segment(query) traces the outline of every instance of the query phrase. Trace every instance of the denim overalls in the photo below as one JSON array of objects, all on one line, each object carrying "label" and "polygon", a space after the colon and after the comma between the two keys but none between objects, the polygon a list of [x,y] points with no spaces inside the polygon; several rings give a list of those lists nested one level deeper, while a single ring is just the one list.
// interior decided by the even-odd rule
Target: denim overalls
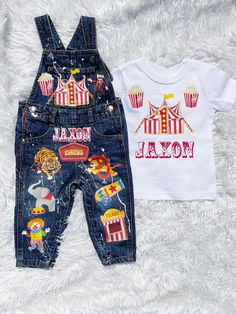
[{"label": "denim overalls", "polygon": [[135,261],[136,252],[134,208],[132,178],[130,166],[126,125],[124,113],[120,99],[115,97],[111,82],[111,74],[99,55],[96,44],[95,18],[83,16],[67,49],[63,45],[49,16],[45,15],[35,19],[43,48],[43,52],[38,72],[29,99],[19,103],[16,131],[15,153],[16,157],[16,187],[15,232],[16,266],[21,267],[50,268],[54,265],[58,252],[60,241],[73,205],[74,195],[77,188],[83,192],[83,202],[91,240],[103,265]]}]

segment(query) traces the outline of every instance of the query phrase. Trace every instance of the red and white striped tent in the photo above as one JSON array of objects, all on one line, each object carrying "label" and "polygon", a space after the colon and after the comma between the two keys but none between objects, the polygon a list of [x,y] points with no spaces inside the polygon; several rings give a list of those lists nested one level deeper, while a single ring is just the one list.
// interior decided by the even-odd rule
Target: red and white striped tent
[{"label": "red and white striped tent", "polygon": [[150,115],[143,119],[144,129],[144,133],[147,134],[180,134],[184,133],[184,124],[186,124],[186,122],[180,112],[180,102],[176,104],[176,105],[172,107],[168,107],[168,106],[165,100],[162,106],[160,107],[156,107],[149,102],[150,109],[149,114]]},{"label": "red and white striped tent", "polygon": [[103,224],[105,232],[106,240],[106,242],[114,242],[123,241],[128,239],[126,227],[125,222],[125,215],[124,211],[120,211],[116,209],[112,208],[105,212],[103,216],[101,216],[101,220]]},{"label": "red and white striped tent", "polygon": [[63,81],[65,80],[58,79],[58,83],[57,88],[54,93],[54,100],[56,105],[65,106],[65,105],[70,106],[74,106],[85,105],[89,104],[89,91],[86,86],[85,77],[81,80],[77,82],[72,74],[71,75],[68,81]]}]

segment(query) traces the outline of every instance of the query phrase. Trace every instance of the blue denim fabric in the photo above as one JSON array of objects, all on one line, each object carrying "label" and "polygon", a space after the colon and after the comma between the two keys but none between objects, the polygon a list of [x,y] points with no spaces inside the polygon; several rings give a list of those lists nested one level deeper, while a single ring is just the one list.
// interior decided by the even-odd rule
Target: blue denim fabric
[{"label": "blue denim fabric", "polygon": [[[15,218],[15,236],[16,266],[21,267],[50,268],[54,265],[58,252],[61,236],[67,225],[67,219],[73,207],[74,195],[77,188],[83,192],[83,201],[90,237],[101,261],[105,266],[110,264],[135,261],[136,247],[133,191],[132,178],[130,166],[126,123],[123,109],[120,99],[115,97],[111,82],[112,78],[108,69],[100,57],[96,47],[95,19],[82,16],[79,25],[67,49],[63,45],[49,16],[36,17],[36,24],[38,28],[43,48],[42,60],[28,101],[21,101],[19,105],[16,129],[15,153],[16,157],[16,195]],[[85,77],[95,81],[98,73],[103,75],[107,87],[101,92],[95,88],[93,82],[85,81],[90,93],[90,104],[75,106],[60,106],[55,104],[53,97],[43,95],[38,81],[42,73],[48,72],[54,78],[53,91],[57,89],[58,78],[68,81],[72,70],[78,68],[80,72],[74,74],[75,81],[80,81]]]}]

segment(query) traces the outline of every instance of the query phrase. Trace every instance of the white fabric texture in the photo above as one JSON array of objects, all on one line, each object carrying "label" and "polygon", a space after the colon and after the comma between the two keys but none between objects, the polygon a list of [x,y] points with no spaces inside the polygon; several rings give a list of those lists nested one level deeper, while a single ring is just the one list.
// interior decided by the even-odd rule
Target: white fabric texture
[{"label": "white fabric texture", "polygon": [[234,314],[236,307],[236,244],[236,212],[235,208],[236,182],[236,166],[235,162],[236,140],[236,111],[217,114],[214,118],[214,144],[216,164],[218,197],[215,202],[201,201],[202,202],[136,201],[137,262],[125,265],[102,266],[89,239],[82,202],[82,194],[78,191],[68,226],[63,236],[58,258],[55,267],[50,270],[15,268],[13,227],[15,187],[14,133],[18,100],[28,98],[39,64],[42,50],[34,22],[34,17],[49,13],[64,43],[69,42],[81,15],[95,16],[97,20],[98,42],[101,55],[109,67],[113,69],[126,62],[144,56],[161,65],[168,66],[178,63],[185,57],[201,60],[218,66],[236,79],[236,8],[234,0],[174,0],[152,0],[148,1],[134,0],[95,1],[89,0],[41,0],[27,1],[1,0],[0,5],[0,62],[1,66],[0,85],[0,197],[1,201],[0,228],[0,314],[23,314],[27,313],[42,314],[116,313],[205,314]]},{"label": "white fabric texture", "polygon": [[180,63],[168,68],[163,67],[144,58],[140,58],[122,65],[113,71],[113,85],[117,96],[121,97],[127,122],[130,156],[134,187],[134,195],[136,199],[157,200],[212,200],[216,199],[215,168],[212,133],[212,120],[216,111],[226,112],[231,110],[236,100],[236,81],[229,77],[227,73],[218,68],[207,63],[186,58]]}]

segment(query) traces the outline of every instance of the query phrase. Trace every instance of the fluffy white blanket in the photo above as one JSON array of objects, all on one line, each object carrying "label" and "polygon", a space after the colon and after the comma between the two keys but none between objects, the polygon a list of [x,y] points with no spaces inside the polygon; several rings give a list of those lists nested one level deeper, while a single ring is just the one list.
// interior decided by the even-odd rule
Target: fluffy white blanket
[{"label": "fluffy white blanket", "polygon": [[52,270],[20,269],[15,267],[13,235],[14,191],[15,182],[14,133],[18,100],[28,98],[40,59],[41,48],[33,17],[47,13],[51,15],[64,43],[69,42],[81,15],[95,16],[97,20],[99,50],[110,69],[137,57],[146,56],[162,65],[169,66],[180,61],[185,57],[194,58],[216,64],[236,78],[236,8],[234,0],[187,0],[171,1],[151,0],[147,1],[133,0],[94,1],[90,0],[36,0],[32,1],[18,0],[0,0],[0,38],[1,42],[0,59],[1,66],[0,85],[0,196],[1,203],[0,226],[0,314],[51,313],[63,314],[96,313],[138,313],[183,314],[198,313],[231,314],[236,313],[236,169],[235,161],[236,143],[236,112],[217,115],[214,120],[214,135],[218,197],[215,202],[170,202],[136,201],[137,247],[137,260],[135,264],[118,265],[107,267],[102,266],[89,239],[82,202],[82,195],[78,191],[68,227],[64,235],[56,266]]}]

